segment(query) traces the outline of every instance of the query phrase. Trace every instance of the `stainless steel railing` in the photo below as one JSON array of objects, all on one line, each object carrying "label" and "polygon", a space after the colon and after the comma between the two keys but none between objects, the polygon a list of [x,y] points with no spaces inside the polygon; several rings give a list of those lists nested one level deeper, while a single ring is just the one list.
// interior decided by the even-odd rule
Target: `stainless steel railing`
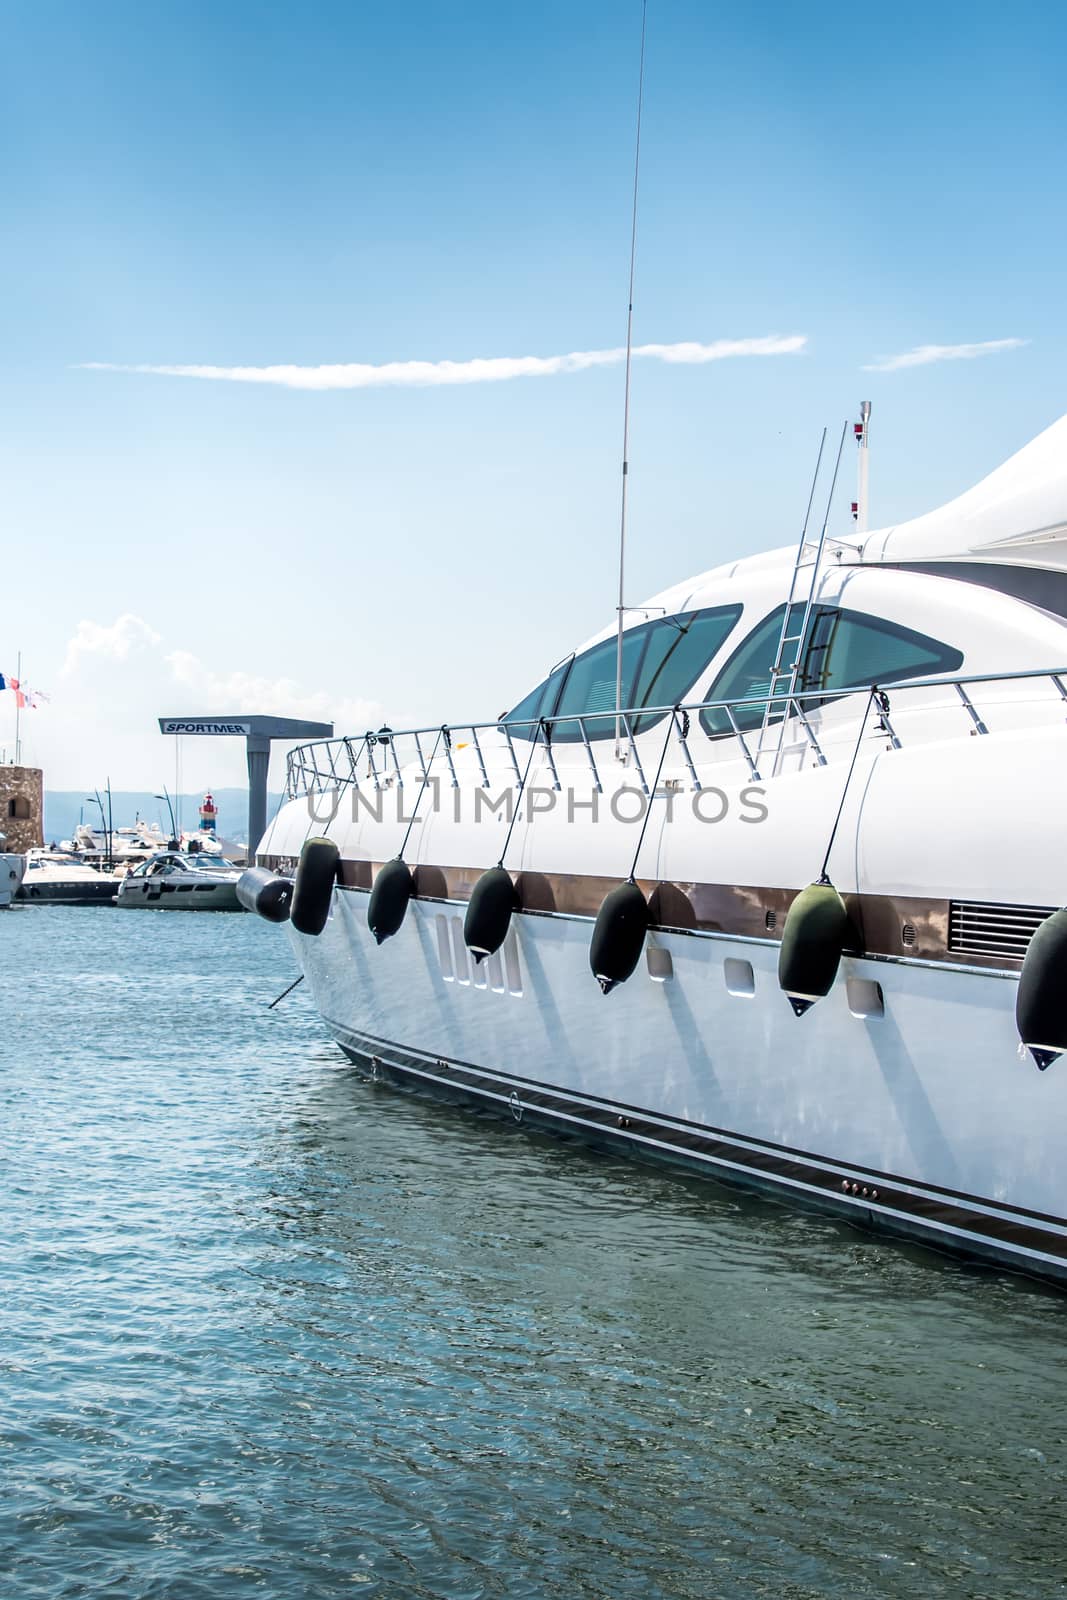
[{"label": "stainless steel railing", "polygon": [[[617,720],[613,711],[562,714],[540,719],[469,723],[401,730],[384,729],[294,747],[288,758],[286,792],[289,799],[347,788],[405,786],[405,769],[420,784],[429,778],[431,762],[437,759],[452,788],[461,787],[455,757],[460,748],[472,750],[477,786],[490,789],[488,754],[494,768],[500,755],[517,784],[524,775],[515,741],[521,738],[527,760],[529,740],[541,747],[554,789],[562,787],[551,732],[562,725],[579,730],[577,739],[568,733],[567,746],[581,749],[594,789],[603,793],[603,778],[595,750],[597,728]],[[812,711],[851,697],[859,702],[857,717],[862,716],[868,699],[874,712],[870,736],[884,738],[892,749],[903,743],[891,719],[891,697],[944,687],[954,692],[947,704],[964,712],[966,732],[983,737],[991,731],[971,691],[980,686],[1044,681],[1053,687],[1067,713],[1066,667],[1007,673],[918,678],[890,685],[758,696],[728,701],[704,700],[676,706],[627,708],[619,716],[626,762],[646,796],[650,792],[640,748],[647,734],[634,732],[634,719],[654,719],[658,730],[668,718],[666,739],[674,742],[693,791],[702,787],[692,746],[694,716],[704,712],[721,712],[730,730],[716,736],[700,730],[703,739],[718,746],[726,738],[735,744],[753,782],[773,777],[772,771],[761,772],[737,715],[749,707],[762,711],[768,704],[788,722],[791,718],[818,766],[829,762],[811,720]],[[405,741],[405,757],[402,762],[397,741]]]}]

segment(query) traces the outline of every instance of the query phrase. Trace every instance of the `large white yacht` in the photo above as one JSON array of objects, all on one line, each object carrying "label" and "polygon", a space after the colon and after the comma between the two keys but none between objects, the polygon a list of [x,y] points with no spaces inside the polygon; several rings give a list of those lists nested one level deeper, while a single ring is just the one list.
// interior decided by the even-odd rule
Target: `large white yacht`
[{"label": "large white yacht", "polygon": [[382,1081],[495,1109],[505,1118],[670,1161],[948,1249],[1067,1279],[1067,1056],[1067,936],[1056,913],[1067,896],[1067,416],[968,493],[916,521],[739,560],[668,588],[625,616],[618,716],[614,624],[555,667],[496,723],[334,739],[291,754],[287,800],[262,840],[242,896],[275,921],[291,915],[293,948],[327,1027],[349,1058]]}]

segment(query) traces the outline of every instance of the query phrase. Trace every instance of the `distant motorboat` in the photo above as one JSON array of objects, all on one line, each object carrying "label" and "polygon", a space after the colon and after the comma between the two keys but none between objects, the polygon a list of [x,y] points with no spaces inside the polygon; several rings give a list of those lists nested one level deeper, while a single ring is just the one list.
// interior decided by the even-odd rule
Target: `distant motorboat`
[{"label": "distant motorboat", "polygon": [[177,847],[183,852],[199,852],[218,858],[238,852],[243,856],[246,847],[218,839],[211,831],[183,831],[177,835],[165,835],[156,824],[138,819],[133,825],[116,827],[109,834],[94,830],[91,825],[82,823],[77,826],[71,839],[61,841],[60,848],[118,876],[125,876],[130,866],[145,862],[161,852]]},{"label": "distant motorboat", "polygon": [[24,875],[15,897],[19,902],[47,904],[83,905],[112,903],[115,891],[114,879],[72,854],[49,848],[35,848],[26,853]]},{"label": "distant motorboat", "polygon": [[133,826],[116,828],[109,834],[96,832],[91,825],[82,823],[77,826],[71,839],[61,841],[60,848],[95,866],[124,869],[131,864],[136,864],[167,848],[170,841],[157,826],[138,820]]},{"label": "distant motorboat", "polygon": [[[159,909],[197,911],[243,911],[235,890],[242,871],[222,856],[201,851],[188,852],[164,851],[134,868],[120,880],[115,902],[120,907],[128,909]],[[115,880],[109,880],[112,890]]]}]

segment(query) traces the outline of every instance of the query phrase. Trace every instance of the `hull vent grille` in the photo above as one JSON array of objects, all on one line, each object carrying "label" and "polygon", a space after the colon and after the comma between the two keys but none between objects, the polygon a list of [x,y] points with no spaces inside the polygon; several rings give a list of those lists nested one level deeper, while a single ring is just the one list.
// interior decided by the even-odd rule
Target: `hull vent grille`
[{"label": "hull vent grille", "polygon": [[949,950],[955,953],[1022,960],[1035,930],[1056,908],[1018,905],[952,901],[950,907]]}]

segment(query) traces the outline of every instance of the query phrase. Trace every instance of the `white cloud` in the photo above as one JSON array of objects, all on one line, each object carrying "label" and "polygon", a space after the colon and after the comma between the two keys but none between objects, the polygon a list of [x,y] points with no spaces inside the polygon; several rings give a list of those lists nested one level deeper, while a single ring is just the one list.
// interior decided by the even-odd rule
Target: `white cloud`
[{"label": "white cloud", "polygon": [[976,343],[967,343],[952,345],[924,345],[865,366],[862,370],[874,372],[888,372],[946,361],[970,359],[1026,346],[1031,341],[1021,338],[1008,338]]},{"label": "white cloud", "polygon": [[81,620],[67,646],[62,675],[67,676],[84,666],[87,658],[124,662],[131,656],[160,643],[160,635],[143,619],[131,613],[123,613],[109,627],[89,620]]},{"label": "white cloud", "polygon": [[[244,740],[237,738],[172,738],[159,734],[159,715],[265,713],[333,722],[338,733],[359,733],[385,721],[384,708],[376,702],[354,698],[290,677],[260,676],[246,670],[220,670],[167,638],[145,618],[126,612],[110,622],[82,619],[67,644],[64,669],[48,687],[51,699],[20,722],[25,761],[43,767],[49,790],[102,787],[108,777],[116,790],[175,787],[175,760],[179,756],[184,791],[246,785]],[[14,696],[0,696],[0,749],[12,750],[14,727]],[[271,784],[279,787],[284,774],[284,745],[274,746]],[[398,707],[392,720],[400,721],[404,708]]]},{"label": "white cloud", "polygon": [[[560,374],[619,364],[625,360],[624,347],[549,356],[480,358],[464,361],[402,361],[379,364],[349,363],[314,366],[283,365],[236,367],[201,365],[132,365],[98,362],[80,364],[83,370],[142,374],[273,385],[306,390],[343,390],[393,386],[412,387],[463,385]],[[804,350],[807,341],[804,335],[719,340],[708,344],[693,342],[647,344],[635,347],[633,356],[677,364],[703,364],[730,358],[793,354]]]},{"label": "white cloud", "polygon": [[[219,674],[212,671],[197,657],[188,651],[176,650],[164,656],[171,683],[186,691],[210,714],[258,713],[333,722],[338,734],[361,731],[381,723],[384,711],[377,701],[336,696],[324,690],[306,691],[291,677],[273,679],[241,671]],[[190,708],[178,706],[176,715]]]}]

